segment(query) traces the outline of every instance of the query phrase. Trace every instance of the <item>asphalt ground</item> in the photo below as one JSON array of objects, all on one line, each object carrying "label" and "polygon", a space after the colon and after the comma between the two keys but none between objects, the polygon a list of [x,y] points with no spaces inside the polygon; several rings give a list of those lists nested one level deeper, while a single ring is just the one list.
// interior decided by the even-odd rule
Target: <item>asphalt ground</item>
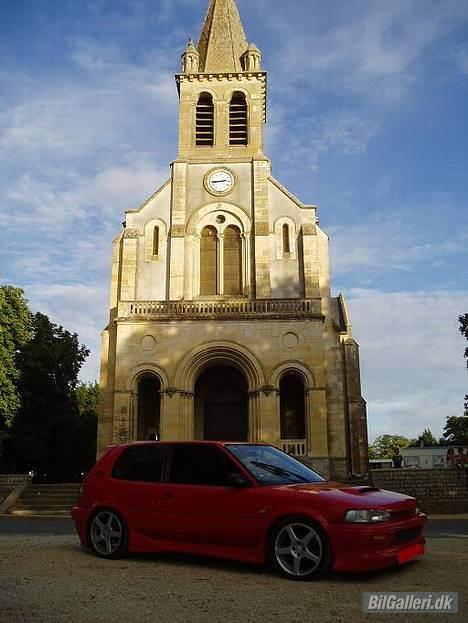
[{"label": "asphalt ground", "polygon": [[[426,555],[406,565],[381,572],[358,574],[331,574],[318,582],[306,583],[287,580],[262,567],[252,567],[244,564],[182,555],[134,555],[122,560],[102,560],[80,547],[70,519],[24,518],[0,517],[0,623],[273,623],[368,623],[466,623],[468,608],[466,573],[468,566],[468,519],[439,519],[428,522]],[[459,614],[364,614],[362,608],[363,592],[393,591],[458,592],[460,601]]]}]

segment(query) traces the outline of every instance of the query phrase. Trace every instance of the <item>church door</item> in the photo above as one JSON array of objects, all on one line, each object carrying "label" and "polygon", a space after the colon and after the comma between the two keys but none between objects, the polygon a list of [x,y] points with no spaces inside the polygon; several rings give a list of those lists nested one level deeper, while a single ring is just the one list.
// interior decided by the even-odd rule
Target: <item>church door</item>
[{"label": "church door", "polygon": [[248,441],[248,403],[247,384],[242,374],[237,369],[223,365],[209,368],[198,379],[195,392],[195,431],[197,439],[232,441]]}]

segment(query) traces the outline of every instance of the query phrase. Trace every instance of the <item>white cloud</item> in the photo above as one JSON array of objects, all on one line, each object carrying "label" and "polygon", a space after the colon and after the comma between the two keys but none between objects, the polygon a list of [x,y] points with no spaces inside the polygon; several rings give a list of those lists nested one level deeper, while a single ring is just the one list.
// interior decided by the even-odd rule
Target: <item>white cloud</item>
[{"label": "white cloud", "polygon": [[468,6],[464,0],[393,0],[389,3],[376,0],[356,0],[352,3],[341,1],[333,3],[333,11],[328,11],[325,5],[292,0],[288,5],[289,19],[285,19],[285,5],[281,3],[272,3],[268,0],[261,0],[255,4],[255,9],[261,16],[277,41],[276,52],[270,63],[281,76],[278,86],[290,89],[298,83],[309,82],[316,89],[332,89],[391,103],[399,100],[418,77],[424,55],[434,43],[468,19]]},{"label": "white cloud", "polygon": [[366,118],[358,113],[345,110],[336,111],[321,115],[309,117],[299,116],[293,121],[290,116],[291,110],[286,106],[277,106],[273,109],[267,132],[267,151],[273,151],[277,154],[275,160],[283,163],[283,168],[292,169],[300,163],[312,172],[317,173],[321,157],[328,154],[357,155],[364,153],[369,143],[378,131],[378,124],[370,118]]},{"label": "white cloud", "polygon": [[85,345],[90,349],[91,353],[82,370],[80,377],[84,382],[99,379],[100,340],[100,334],[107,322],[108,304],[108,296],[107,287],[84,283],[77,283],[73,285],[66,285],[62,283],[36,282],[25,285],[25,294],[29,301],[33,312],[39,311],[44,314],[48,315],[52,322],[61,325],[70,332],[77,333],[81,344]]},{"label": "white cloud", "polygon": [[468,232],[463,230],[452,232],[445,239],[440,235],[435,239],[433,230],[428,231],[409,220],[404,221],[401,215],[394,214],[391,216],[352,225],[351,224],[327,227],[327,232],[331,238],[331,257],[332,271],[335,276],[345,275],[358,271],[367,275],[380,274],[391,271],[412,271],[423,263],[435,265],[448,257],[465,252],[468,245]]},{"label": "white cloud", "polygon": [[355,336],[361,347],[363,394],[368,401],[370,437],[385,433],[396,433],[414,437],[428,426],[436,436],[441,434],[447,416],[460,415],[463,411],[463,399],[467,389],[467,374],[463,354],[463,339],[458,330],[458,316],[468,310],[468,293],[459,291],[415,292],[383,292],[376,290],[356,289],[348,293],[351,318],[355,331]]}]

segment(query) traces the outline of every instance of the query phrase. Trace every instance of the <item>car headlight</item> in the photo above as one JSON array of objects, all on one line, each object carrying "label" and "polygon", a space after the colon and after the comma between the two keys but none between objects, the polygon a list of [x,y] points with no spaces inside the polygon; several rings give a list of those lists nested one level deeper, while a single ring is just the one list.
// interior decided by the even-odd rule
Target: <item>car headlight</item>
[{"label": "car headlight", "polygon": [[348,510],[345,515],[345,521],[352,523],[378,523],[387,521],[391,519],[391,515],[387,512],[383,510]]}]

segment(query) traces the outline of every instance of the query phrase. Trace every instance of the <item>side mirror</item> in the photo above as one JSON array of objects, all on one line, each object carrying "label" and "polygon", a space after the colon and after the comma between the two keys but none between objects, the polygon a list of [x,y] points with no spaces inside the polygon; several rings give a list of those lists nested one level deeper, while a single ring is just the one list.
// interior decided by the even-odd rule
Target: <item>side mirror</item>
[{"label": "side mirror", "polygon": [[239,473],[235,472],[237,473],[231,473],[228,478],[228,485],[234,488],[239,489],[243,488],[250,487],[250,483],[244,476]]}]

